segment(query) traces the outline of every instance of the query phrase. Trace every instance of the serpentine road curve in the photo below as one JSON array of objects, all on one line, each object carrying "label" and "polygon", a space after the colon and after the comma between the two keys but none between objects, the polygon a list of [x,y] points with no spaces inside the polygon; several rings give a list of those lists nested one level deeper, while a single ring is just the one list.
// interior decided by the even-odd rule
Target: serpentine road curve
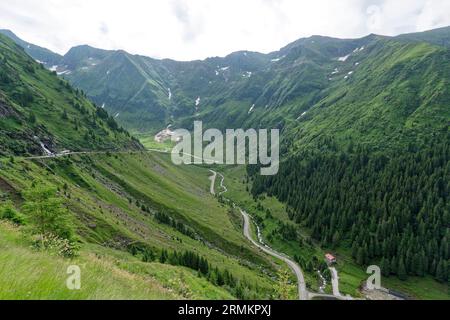
[{"label": "serpentine road curve", "polygon": [[[251,233],[251,221],[250,217],[247,212],[238,207],[233,203],[234,206],[238,208],[242,215],[244,219],[244,228],[243,232],[245,237],[255,246],[264,252],[272,256],[285,262],[294,273],[298,281],[298,294],[300,300],[309,300],[309,293],[306,288],[306,285],[303,273],[299,265],[295,262],[286,256],[278,252],[267,246],[262,245],[253,239]],[[224,191],[219,194],[220,196],[228,191],[224,184],[225,177],[212,170],[209,171],[214,175],[210,178],[212,183],[211,190],[214,191],[215,181],[218,174],[222,178],[221,185]],[[214,195],[215,195],[215,192],[210,192]]]},{"label": "serpentine road curve", "polygon": [[[320,297],[327,298],[333,298],[341,300],[348,300],[352,297],[343,297],[338,291],[337,286],[333,286],[336,290],[335,295],[318,294],[313,292],[308,292],[304,278],[303,272],[298,264],[285,255],[276,251],[273,249],[254,240],[251,234],[251,219],[247,212],[238,207],[233,202],[233,206],[238,208],[244,219],[244,228],[243,232],[245,237],[255,246],[264,252],[286,263],[296,276],[298,281],[298,290],[299,300],[307,300]],[[35,160],[65,157],[72,155],[107,154],[108,152],[103,151],[95,152],[97,151],[75,152],[67,151],[69,152],[58,153],[42,156],[36,156],[21,158],[24,160]],[[215,181],[218,175],[221,177],[221,187],[223,190],[218,195],[220,196],[229,191],[228,190],[224,183],[225,179],[223,175],[212,170],[209,171],[214,175],[210,177],[211,183],[211,194],[215,195]],[[153,152],[165,154],[171,154],[166,150],[152,149],[148,149],[147,152]],[[110,152],[116,154],[142,153],[142,151],[131,152],[127,151],[120,152]],[[230,201],[228,198],[224,200]],[[336,275],[336,283],[338,281]]]}]

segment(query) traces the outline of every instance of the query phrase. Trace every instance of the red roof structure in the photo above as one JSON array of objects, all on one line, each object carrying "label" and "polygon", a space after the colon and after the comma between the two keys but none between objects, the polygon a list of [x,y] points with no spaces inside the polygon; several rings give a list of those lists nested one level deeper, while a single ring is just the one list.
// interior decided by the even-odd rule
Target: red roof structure
[{"label": "red roof structure", "polygon": [[326,258],[328,262],[336,262],[337,259],[333,255],[328,253],[328,254],[325,255]]}]

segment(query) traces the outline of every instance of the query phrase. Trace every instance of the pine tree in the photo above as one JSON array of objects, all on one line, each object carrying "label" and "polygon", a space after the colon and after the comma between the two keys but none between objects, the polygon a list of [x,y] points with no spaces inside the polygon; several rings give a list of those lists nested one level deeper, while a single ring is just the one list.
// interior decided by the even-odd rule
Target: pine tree
[{"label": "pine tree", "polygon": [[399,279],[403,281],[407,280],[407,275],[404,261],[403,257],[400,257],[398,265],[398,269],[397,274]]},{"label": "pine tree", "polygon": [[70,241],[74,241],[74,230],[71,221],[71,217],[68,211],[63,205],[63,200],[57,196],[57,190],[55,187],[39,184],[34,184],[34,186],[23,193],[25,200],[25,202],[22,207],[23,214],[26,214],[32,224],[32,230],[43,238],[46,234],[52,234]]},{"label": "pine tree", "polygon": [[167,251],[163,249],[160,256],[159,262],[163,264],[167,261],[168,257],[168,255]]},{"label": "pine tree", "polygon": [[384,276],[389,277],[390,273],[390,264],[388,260],[383,257],[380,264],[381,264],[381,271],[383,275]]},{"label": "pine tree", "polygon": [[354,241],[352,245],[352,257],[355,259],[357,259],[358,251],[358,245],[356,241]]},{"label": "pine tree", "polygon": [[444,283],[444,282],[448,281],[447,270],[446,270],[447,268],[446,263],[441,259],[437,266],[436,271],[436,279],[439,281]]},{"label": "pine tree", "polygon": [[[352,257],[359,263],[367,263],[373,259],[380,260],[384,257],[384,263],[392,274],[399,274],[400,257],[406,274],[422,276],[426,274],[436,275],[438,266],[442,260],[446,263],[450,254],[447,227],[450,214],[447,209],[448,189],[447,169],[450,158],[449,137],[446,131],[442,135],[438,133],[423,145],[411,143],[409,149],[392,157],[386,154],[372,153],[364,147],[355,145],[353,154],[341,153],[338,157],[333,153],[311,151],[301,157],[292,157],[286,160],[278,175],[269,177],[258,176],[255,168],[248,170],[248,174],[253,180],[252,194],[256,198],[263,193],[276,196],[279,200],[287,202],[289,218],[298,223],[303,223],[311,229],[312,238],[324,244],[346,241],[352,244],[351,251]],[[318,144],[327,149],[336,145],[329,137],[318,139]],[[444,277],[442,270],[442,264],[439,269],[440,278]]]},{"label": "pine tree", "polygon": [[358,251],[357,257],[356,259],[358,264],[361,265],[365,265],[367,260],[367,245],[364,244],[364,246],[359,248]]},{"label": "pine tree", "polygon": [[339,244],[340,240],[340,236],[339,231],[336,231],[333,236],[332,243],[333,247],[335,247]]}]

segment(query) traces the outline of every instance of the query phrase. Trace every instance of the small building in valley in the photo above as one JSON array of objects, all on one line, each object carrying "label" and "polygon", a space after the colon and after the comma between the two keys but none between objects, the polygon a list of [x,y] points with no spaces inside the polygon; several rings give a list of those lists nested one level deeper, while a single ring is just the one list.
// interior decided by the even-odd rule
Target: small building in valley
[{"label": "small building in valley", "polygon": [[336,257],[329,253],[328,252],[325,256],[326,260],[328,264],[333,264],[337,263],[337,261]]}]

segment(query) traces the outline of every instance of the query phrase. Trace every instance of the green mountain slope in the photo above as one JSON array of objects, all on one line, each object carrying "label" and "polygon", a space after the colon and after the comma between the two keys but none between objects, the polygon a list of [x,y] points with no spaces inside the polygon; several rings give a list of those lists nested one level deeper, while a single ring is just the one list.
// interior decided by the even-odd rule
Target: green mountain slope
[{"label": "green mountain slope", "polygon": [[[140,259],[119,251],[94,246],[84,249],[77,258],[70,261],[44,253],[34,251],[29,248],[30,243],[23,240],[22,230],[8,223],[0,222],[0,259],[2,266],[0,273],[0,284],[3,289],[0,295],[1,300],[41,300],[45,299],[58,300],[140,300],[209,299],[232,299],[231,295],[224,290],[216,287],[204,279],[199,279],[192,270],[166,265],[155,262],[151,264],[141,262]],[[69,290],[66,285],[67,277],[67,271],[70,265],[82,265],[81,272],[82,290]]]},{"label": "green mountain slope", "polygon": [[64,76],[76,86],[86,91],[92,99],[114,115],[119,122],[126,124],[132,123],[135,125],[128,127],[134,130],[144,130],[150,127],[161,126],[166,120],[166,113],[169,106],[169,93],[164,81],[146,60],[140,57],[133,56],[121,51],[117,52],[108,52],[103,56],[98,52],[91,52],[86,47],[71,49],[68,54],[72,60],[73,51],[81,51],[76,55],[84,55],[83,59],[75,63],[68,62],[68,72]]},{"label": "green mountain slope", "polygon": [[330,85],[324,97],[298,118],[287,121],[284,129],[286,156],[279,175],[271,177],[261,177],[249,171],[254,180],[252,184],[254,197],[268,193],[289,205],[289,217],[300,226],[308,228],[312,237],[324,247],[352,257],[360,266],[376,264],[382,268],[384,277],[395,276],[404,281],[410,277],[431,275],[442,283],[447,283],[449,254],[448,245],[448,223],[450,208],[448,193],[450,189],[448,170],[449,166],[450,72],[450,57],[448,49],[421,42],[406,42],[389,39],[382,39],[366,46],[363,52],[352,53],[330,78]]},{"label": "green mountain slope", "polygon": [[332,76],[331,84],[324,97],[309,109],[307,113],[291,124],[298,129],[290,131],[298,137],[294,144],[299,146],[320,140],[331,139],[342,147],[351,143],[359,143],[371,148],[380,149],[393,147],[402,148],[410,143],[420,145],[437,134],[447,131],[450,110],[448,107],[450,94],[449,89],[450,75],[449,50],[424,44],[404,44],[394,41],[384,41],[367,47],[365,55],[350,56],[348,60],[340,65],[338,74]]},{"label": "green mountain slope", "polygon": [[[20,227],[1,222],[0,255],[1,264],[5,267],[0,274],[0,285],[9,290],[2,292],[1,297],[12,299],[113,299],[117,298],[162,299],[182,298],[193,299],[267,299],[273,296],[273,279],[280,264],[255,249],[243,236],[240,213],[222,204],[209,193],[209,171],[203,168],[174,166],[167,155],[144,153],[140,144],[116,123],[103,109],[92,104],[83,94],[34,61],[18,45],[0,35],[0,72],[1,115],[0,124],[2,147],[0,158],[0,220],[12,221]],[[69,263],[78,263],[84,267],[85,282],[80,292],[65,291],[64,276]],[[64,148],[85,153],[44,157],[31,157],[49,152],[60,153]],[[34,265],[35,275],[18,265]],[[102,272],[115,274],[110,280],[103,282]],[[69,255],[73,260],[63,259]]]},{"label": "green mountain slope", "polygon": [[18,46],[4,36],[0,36],[0,104],[2,112],[0,117],[1,143],[1,153],[6,154],[10,153],[25,155],[37,155],[69,149],[73,151],[136,149],[140,148],[139,143],[131,138],[129,134],[118,126],[114,119],[103,110],[94,105],[78,90],[73,89],[66,81],[60,79],[54,74],[46,70],[39,64],[34,61]]},{"label": "green mountain slope", "polygon": [[[412,282],[431,284],[437,292],[429,295],[416,288],[410,290],[417,297],[442,297],[448,279],[449,251],[449,182],[450,57],[448,48],[449,28],[443,29],[391,38],[373,35],[359,39],[338,39],[316,36],[299,40],[272,54],[237,52],[226,57],[187,62],[154,59],[131,55],[121,51],[106,51],[84,46],[72,49],[58,66],[56,72],[84,91],[99,105],[112,112],[114,119],[134,132],[153,133],[167,126],[190,128],[195,119],[205,120],[205,127],[229,128],[244,127],[279,127],[282,131],[282,162],[278,176],[259,177],[257,168],[249,167],[247,180],[237,182],[245,195],[235,194],[235,198],[247,197],[246,202],[255,208],[264,235],[268,236],[268,243],[297,257],[311,280],[316,273],[309,260],[325,252],[335,252],[339,259],[338,269],[343,272],[346,292],[355,293],[364,277],[365,266],[379,264],[388,283],[401,288]],[[66,162],[58,159],[32,165],[33,177],[40,177],[47,164],[60,180],[52,180],[53,185],[67,183],[87,205],[84,209],[74,202],[72,211],[78,217],[77,230],[86,242],[112,246],[111,238],[121,251],[126,251],[130,243],[138,242],[140,246],[131,250],[142,255],[142,242],[155,256],[186,266],[185,260],[173,257],[175,250],[194,252],[208,258],[212,267],[222,266],[240,280],[241,287],[217,279],[217,273],[208,274],[206,279],[238,298],[245,287],[246,297],[269,298],[271,290],[268,278],[275,271],[272,262],[248,246],[240,232],[239,215],[220,206],[204,191],[208,173],[199,168],[173,168],[165,157],[121,154],[116,156],[101,155],[72,158]],[[15,86],[7,88],[0,110],[5,120],[1,127],[13,132],[17,128],[11,120],[21,111],[28,127],[34,115],[44,121],[48,115],[40,105],[30,114],[22,106],[30,95],[14,95]],[[61,135],[62,145],[75,144],[75,148],[85,148],[78,134],[65,135],[64,130],[50,127],[49,134]],[[260,206],[267,198],[285,203],[286,208],[275,216]],[[123,137],[123,142],[110,142],[117,149],[130,147],[126,133],[115,129],[113,119],[109,118],[111,134]],[[17,190],[28,189],[27,183],[16,179],[7,170],[3,172],[6,182]],[[4,154],[35,153],[32,149],[14,145],[6,148]],[[96,149],[109,149],[108,140],[99,139]],[[10,163],[8,169],[19,173],[22,167]],[[89,109],[104,117],[103,108]],[[45,74],[55,81],[55,76],[40,69],[39,74]],[[91,123],[87,120],[79,127],[86,128]],[[31,77],[23,71],[20,75],[27,80]],[[30,127],[29,132],[40,132],[38,128]],[[169,260],[165,250],[173,254]]]},{"label": "green mountain slope", "polygon": [[[79,88],[83,89],[98,105],[103,106],[115,116],[120,124],[133,131],[146,132],[155,132],[169,124],[187,126],[195,119],[203,119],[211,126],[218,127],[267,124],[283,126],[286,118],[297,118],[319,100],[331,94],[327,91],[333,84],[336,77],[335,68],[340,68],[350,55],[359,56],[363,59],[368,55],[364,49],[375,43],[386,45],[388,51],[390,39],[409,43],[424,42],[445,47],[450,38],[449,27],[421,33],[405,35],[394,38],[372,35],[359,39],[339,39],[317,36],[298,40],[274,53],[262,54],[250,52],[237,52],[223,58],[211,58],[203,61],[181,62],[169,60],[157,60],[120,51],[107,51],[85,46],[76,47],[69,51],[57,66],[57,72]],[[353,71],[347,65],[348,72]],[[223,119],[229,119],[224,124]]]},{"label": "green mountain slope", "polygon": [[417,33],[407,34],[399,36],[397,39],[408,41],[423,42],[429,43],[437,45],[446,47],[450,47],[450,27],[445,27],[441,28],[428,31]]},{"label": "green mountain slope", "polygon": [[[136,276],[136,282],[143,276],[150,276],[164,282],[170,288],[174,287],[185,298],[206,298],[213,299],[230,297],[267,299],[273,293],[271,276],[275,274],[275,263],[257,250],[242,236],[239,213],[221,205],[209,192],[209,170],[194,167],[182,168],[173,165],[166,155],[136,153],[111,155],[83,155],[64,158],[33,160],[16,159],[13,163],[7,159],[2,159],[0,171],[0,187],[2,199],[10,199],[19,211],[23,203],[22,192],[30,189],[34,183],[56,186],[61,191],[60,196],[71,214],[71,220],[81,246],[81,261],[93,253],[101,260],[97,263],[110,265],[108,261],[113,260],[114,265]],[[194,254],[207,259],[208,271],[200,273],[197,268],[181,258],[185,254]],[[44,278],[49,276],[45,267],[49,262],[39,269]],[[21,273],[18,277],[27,284],[27,275]],[[169,268],[165,265],[188,268],[183,271],[178,268]],[[93,282],[89,290],[93,290],[99,283]],[[224,274],[232,276],[223,281]],[[19,291],[16,297],[20,297],[23,291]],[[189,271],[185,277],[181,275]]]},{"label": "green mountain slope", "polygon": [[0,30],[0,34],[2,34],[10,38],[19,45],[32,57],[37,60],[37,62],[44,64],[45,67],[50,68],[54,66],[59,65],[62,59],[62,56],[53,52],[49,50],[35,45],[27,42],[21,39],[9,30]]}]

